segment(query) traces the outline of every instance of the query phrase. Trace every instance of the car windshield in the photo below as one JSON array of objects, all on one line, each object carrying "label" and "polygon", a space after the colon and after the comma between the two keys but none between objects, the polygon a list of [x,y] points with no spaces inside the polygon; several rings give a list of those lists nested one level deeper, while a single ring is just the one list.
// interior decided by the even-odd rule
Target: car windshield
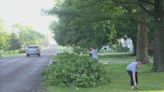
[{"label": "car windshield", "polygon": [[28,46],[28,48],[38,48],[38,46]]}]

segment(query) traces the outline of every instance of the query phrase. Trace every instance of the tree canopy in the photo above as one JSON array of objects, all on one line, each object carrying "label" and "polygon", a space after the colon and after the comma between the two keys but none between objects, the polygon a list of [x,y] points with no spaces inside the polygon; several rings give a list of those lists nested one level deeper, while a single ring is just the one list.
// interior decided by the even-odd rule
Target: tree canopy
[{"label": "tree canopy", "polygon": [[8,34],[9,33],[5,32],[3,20],[0,19],[0,50],[8,49],[7,48],[8,44],[7,46],[8,38]]},{"label": "tree canopy", "polygon": [[17,50],[21,48],[21,45],[20,40],[17,35],[17,34],[13,32],[13,34],[12,32],[10,36],[9,37],[9,44],[8,42],[9,46],[9,50]]},{"label": "tree canopy", "polygon": [[113,39],[117,37],[116,27],[113,23],[115,22],[111,20],[111,19],[121,15],[124,12],[122,8],[120,7],[114,7],[107,5],[109,4],[113,4],[109,1],[101,1],[95,0],[97,1],[90,0],[86,1],[80,0],[75,1],[73,0],[68,0],[61,3],[57,3],[56,7],[55,7],[50,11],[47,13],[52,14],[57,14],[59,18],[59,20],[57,23],[53,23],[51,26],[51,29],[54,30],[55,36],[55,38],[59,44],[64,45],[71,45],[78,46],[83,48],[87,48],[93,46],[100,47],[103,45],[107,44],[109,41],[110,39],[113,43],[114,42]]},{"label": "tree canopy", "polygon": [[18,36],[20,40],[22,46],[24,47],[30,44],[35,44],[39,45],[42,44],[43,40],[45,39],[44,35],[40,33],[35,31],[32,27],[28,26],[25,25],[25,26],[21,24],[14,24],[13,27],[14,28],[18,31]]}]

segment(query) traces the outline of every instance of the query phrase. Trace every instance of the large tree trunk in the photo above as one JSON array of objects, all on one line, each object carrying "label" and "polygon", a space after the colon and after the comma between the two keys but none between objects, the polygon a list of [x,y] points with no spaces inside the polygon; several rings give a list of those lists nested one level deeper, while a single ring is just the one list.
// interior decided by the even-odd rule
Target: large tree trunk
[{"label": "large tree trunk", "polygon": [[139,15],[140,13],[139,20],[141,22],[138,23],[138,27],[137,42],[137,54],[136,58],[139,60],[144,60],[145,63],[149,63],[148,53],[147,46],[147,31],[148,29],[146,23],[146,15],[145,11],[141,10],[139,10]]},{"label": "large tree trunk", "polygon": [[164,30],[163,15],[163,0],[155,0],[155,10],[154,8],[155,14],[155,32],[154,47],[154,61],[153,68],[152,70],[156,72],[159,72],[164,71],[164,40],[163,42],[164,36]]}]

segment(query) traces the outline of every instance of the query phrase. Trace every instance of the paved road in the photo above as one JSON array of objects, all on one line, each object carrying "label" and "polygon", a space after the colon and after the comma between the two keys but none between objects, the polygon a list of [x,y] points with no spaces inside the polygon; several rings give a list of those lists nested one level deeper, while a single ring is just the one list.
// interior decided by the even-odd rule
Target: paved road
[{"label": "paved road", "polygon": [[34,56],[28,57],[23,56],[12,58],[4,59],[0,59],[0,92],[40,92],[41,84],[41,73],[45,67],[46,67],[49,62],[50,59],[55,52],[55,48],[51,47],[49,47],[49,48],[43,51],[42,52],[41,57]]}]

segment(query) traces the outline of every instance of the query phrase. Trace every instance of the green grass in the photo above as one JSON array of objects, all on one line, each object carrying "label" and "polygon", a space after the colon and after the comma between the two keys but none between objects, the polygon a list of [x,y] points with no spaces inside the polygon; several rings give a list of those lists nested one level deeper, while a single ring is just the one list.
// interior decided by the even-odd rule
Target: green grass
[{"label": "green grass", "polygon": [[0,58],[5,58],[18,56],[23,55],[23,54],[18,52],[18,50],[14,51],[15,52],[11,51],[9,54],[9,51],[5,51],[1,54]]},{"label": "green grass", "polygon": [[126,68],[127,64],[131,62],[134,57],[131,56],[126,54],[126,55],[121,54],[117,55],[116,54],[112,55],[106,55],[100,56],[100,61],[101,63],[105,63],[104,65],[105,69],[107,69],[110,73],[111,83],[110,83],[106,85],[102,85],[98,87],[94,88],[82,88],[76,89],[78,88],[59,87],[55,86],[47,87],[47,92],[164,92],[164,73],[155,73],[150,71],[152,67],[152,64],[148,65],[145,65],[139,69],[139,89],[136,91],[132,91],[130,88],[129,81],[129,77],[126,71]]}]

